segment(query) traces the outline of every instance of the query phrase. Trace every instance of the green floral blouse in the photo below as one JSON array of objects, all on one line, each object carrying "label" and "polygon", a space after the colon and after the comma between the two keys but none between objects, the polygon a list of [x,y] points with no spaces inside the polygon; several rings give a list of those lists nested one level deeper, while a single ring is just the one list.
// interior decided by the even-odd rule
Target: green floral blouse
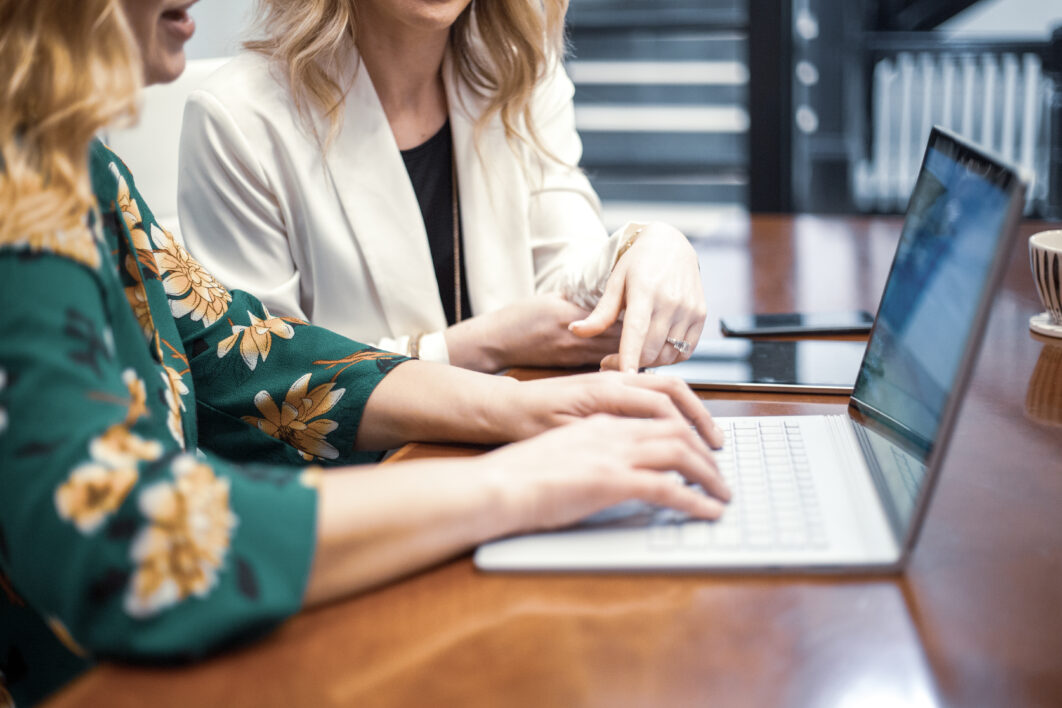
[{"label": "green floral blouse", "polygon": [[314,551],[316,488],[322,466],[372,461],[379,455],[353,449],[365,402],[381,378],[406,358],[373,349],[298,320],[271,315],[259,301],[246,293],[226,290],[156,223],[122,161],[98,142],[89,155],[98,209],[81,229],[0,243],[0,673],[0,708],[15,700],[33,702],[97,658],[158,661],[187,660],[266,631],[299,609]]}]

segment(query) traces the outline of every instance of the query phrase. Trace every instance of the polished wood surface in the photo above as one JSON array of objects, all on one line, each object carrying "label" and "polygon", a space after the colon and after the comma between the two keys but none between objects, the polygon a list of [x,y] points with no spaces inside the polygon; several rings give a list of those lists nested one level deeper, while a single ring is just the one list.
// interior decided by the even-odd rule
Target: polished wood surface
[{"label": "polished wood surface", "polygon": [[[375,591],[299,615],[259,643],[187,667],[155,669],[102,664],[53,698],[51,706],[340,706],[900,706],[1062,706],[1062,342],[1030,334],[1027,319],[1039,310],[1023,239],[1016,246],[919,545],[905,575],[865,577],[662,575],[488,575],[474,570],[468,555]],[[757,217],[697,241],[710,308],[708,330],[714,337],[718,317],[729,312],[876,308],[899,233],[899,220]],[[720,393],[708,396],[710,409],[720,415],[840,412],[844,397]],[[415,444],[393,457],[473,454],[475,449]],[[1024,224],[1023,238],[1038,228]]]}]

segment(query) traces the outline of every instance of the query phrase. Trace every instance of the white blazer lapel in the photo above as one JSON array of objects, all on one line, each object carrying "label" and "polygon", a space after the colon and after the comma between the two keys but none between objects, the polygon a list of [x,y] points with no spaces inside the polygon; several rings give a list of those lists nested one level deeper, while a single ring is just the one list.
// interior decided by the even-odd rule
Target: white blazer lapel
[{"label": "white blazer lapel", "polygon": [[499,120],[496,116],[482,133],[478,154],[475,142],[475,116],[480,113],[482,100],[474,96],[455,79],[449,51],[445,61],[443,75],[446,87],[458,180],[465,265],[472,308],[475,314],[484,314],[498,309],[520,298],[530,296],[534,290],[534,275],[530,248],[528,191],[525,178],[515,155],[509,147]]},{"label": "white blazer lapel", "polygon": [[417,200],[391,129],[367,71],[354,52],[350,64],[356,75],[345,104],[342,128],[327,153],[326,164],[351,232],[360,249],[380,300],[382,310],[393,333],[441,330],[447,325],[438,292],[427,236]]}]

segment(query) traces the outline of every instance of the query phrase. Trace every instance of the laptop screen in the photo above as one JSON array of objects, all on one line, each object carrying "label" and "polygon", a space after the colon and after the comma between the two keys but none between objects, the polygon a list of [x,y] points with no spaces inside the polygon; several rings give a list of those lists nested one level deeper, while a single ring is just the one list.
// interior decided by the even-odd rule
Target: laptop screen
[{"label": "laptop screen", "polygon": [[[908,445],[900,465],[887,462],[897,456],[896,450],[874,454],[882,468],[880,480],[905,523],[918,493],[925,461],[934,446],[950,399],[961,392],[955,390],[968,345],[975,334],[985,291],[990,286],[992,266],[1002,239],[1016,188],[1020,193],[1020,183],[1012,171],[950,138],[947,134],[934,130],[910,201],[900,241],[852,397],[854,406],[865,416],[899,434]],[[873,435],[865,443],[876,449],[884,443]]]}]

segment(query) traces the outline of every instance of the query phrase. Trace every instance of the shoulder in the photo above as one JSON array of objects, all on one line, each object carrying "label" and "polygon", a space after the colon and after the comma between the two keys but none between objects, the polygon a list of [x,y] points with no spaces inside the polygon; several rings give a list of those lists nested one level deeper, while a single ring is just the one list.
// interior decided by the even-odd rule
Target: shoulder
[{"label": "shoulder", "polygon": [[133,229],[139,223],[155,223],[155,216],[138,190],[132,172],[118,154],[99,140],[95,140],[90,151],[90,174],[97,207],[103,216],[103,229],[111,231],[115,237],[115,222],[109,217],[118,217],[119,222],[124,220],[128,228]]},{"label": "shoulder", "polygon": [[536,107],[557,109],[572,103],[575,91],[574,86],[565,69],[563,62],[558,57],[552,57],[547,60],[548,64],[535,86],[532,99]]},{"label": "shoulder", "polygon": [[[27,224],[25,231],[16,233],[7,229],[0,229],[0,255],[12,258],[0,258],[0,278],[4,287],[21,288],[27,283],[41,284],[49,273],[68,273],[62,263],[80,266],[97,276],[103,260],[102,238],[99,214],[91,211],[83,221],[65,228],[52,227],[34,228],[32,224]],[[53,283],[59,287],[62,283],[70,284],[69,275],[63,275]]]},{"label": "shoulder", "polygon": [[109,201],[114,199],[119,189],[120,180],[131,186],[133,182],[132,175],[124,161],[110,148],[99,139],[94,139],[90,146],[89,157],[89,166],[94,194],[101,209],[106,211]]},{"label": "shoulder", "polygon": [[257,52],[245,51],[220,67],[189,94],[189,102],[215,112],[220,109],[238,122],[254,117],[262,119],[274,120],[293,111],[294,105],[291,92],[283,73],[275,62]]},{"label": "shoulder", "polygon": [[241,153],[259,165],[269,161],[271,152],[258,149],[262,145],[282,146],[281,151],[302,150],[306,144],[316,145],[298,114],[291,91],[276,62],[254,52],[244,52],[222,66],[189,94],[185,108],[181,138],[181,152],[204,157],[203,152]]},{"label": "shoulder", "polygon": [[[14,209],[17,215],[6,223],[0,223],[0,253],[19,256],[24,259],[39,260],[40,256],[50,255],[75,262],[92,270],[98,270],[102,262],[102,242],[101,219],[98,209],[86,207],[84,218],[71,220],[52,207],[64,202],[60,194],[46,188],[37,195],[31,195],[31,203],[35,204],[36,213],[29,215],[22,209]],[[88,158],[93,188],[98,197],[96,172],[106,159],[107,150],[97,139],[90,146]],[[99,178],[103,189],[110,189],[110,195],[114,194],[115,179],[112,175],[109,179]]]}]

